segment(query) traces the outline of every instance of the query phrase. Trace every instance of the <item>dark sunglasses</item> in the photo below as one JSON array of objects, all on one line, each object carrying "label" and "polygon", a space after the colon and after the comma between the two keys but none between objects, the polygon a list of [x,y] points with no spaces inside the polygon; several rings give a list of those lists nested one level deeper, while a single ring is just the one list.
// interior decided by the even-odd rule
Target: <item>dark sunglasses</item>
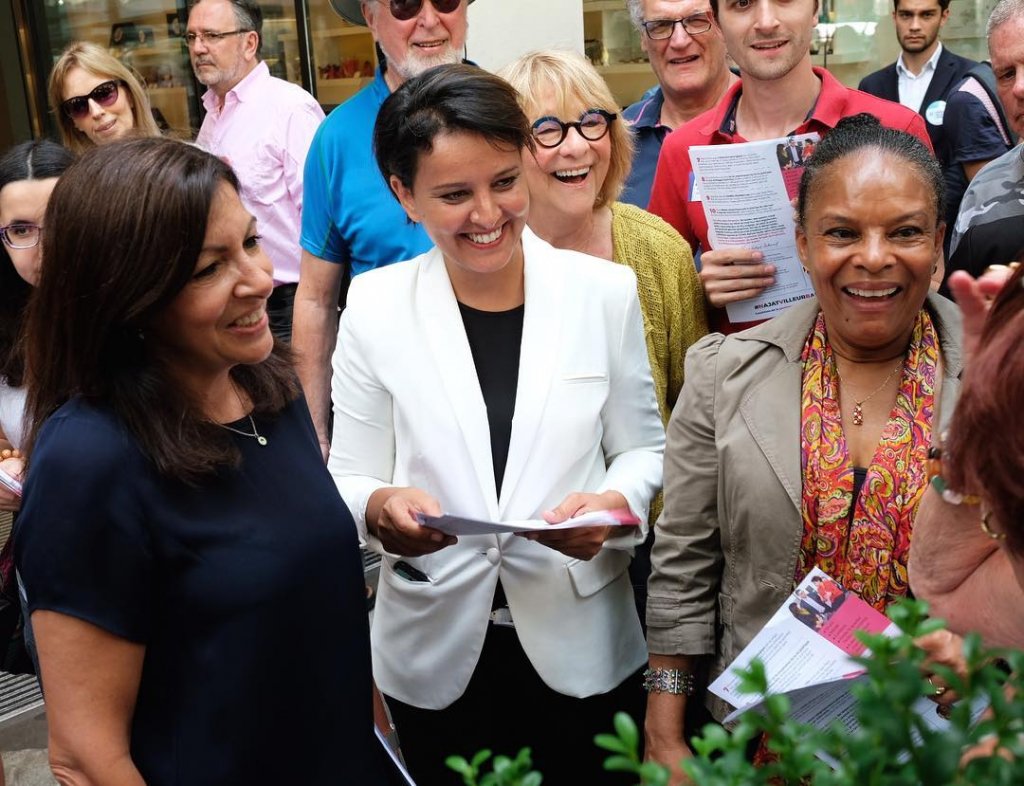
[{"label": "dark sunglasses", "polygon": [[[388,4],[391,15],[397,20],[404,21],[414,18],[420,11],[425,0],[389,0]],[[445,14],[454,12],[463,0],[430,0],[437,12]]]},{"label": "dark sunglasses", "polygon": [[589,109],[581,114],[579,121],[575,122],[563,122],[558,118],[547,116],[541,118],[534,122],[531,129],[534,140],[544,148],[557,148],[565,139],[570,128],[575,128],[584,139],[591,141],[598,141],[608,133],[611,123],[617,118],[616,114],[600,109]]},{"label": "dark sunglasses", "polygon": [[90,99],[102,107],[109,107],[118,100],[120,80],[111,80],[102,83],[93,89],[89,94],[70,98],[62,102],[61,106],[64,112],[72,119],[79,119],[88,115],[90,111],[89,104]]}]

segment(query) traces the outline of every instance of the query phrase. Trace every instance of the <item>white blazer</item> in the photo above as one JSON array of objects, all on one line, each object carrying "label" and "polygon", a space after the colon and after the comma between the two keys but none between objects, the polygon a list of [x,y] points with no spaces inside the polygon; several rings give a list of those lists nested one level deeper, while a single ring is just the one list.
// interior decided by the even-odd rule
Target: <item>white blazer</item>
[{"label": "white blazer", "polygon": [[[647,654],[626,571],[634,544],[643,539],[649,503],[660,487],[664,441],[645,344],[634,273],[625,266],[554,248],[524,229],[525,310],[516,403],[501,497],[496,496],[487,414],[457,302],[440,252],[435,248],[415,259],[359,275],[352,283],[333,361],[334,429],[329,467],[367,545],[385,553],[371,634],[375,678],[382,691],[404,702],[427,709],[443,709],[463,694],[478,661],[488,625],[493,594],[500,575],[522,647],[545,684],[562,693],[580,698],[611,690],[643,663]],[[645,524],[635,537],[612,538],[591,561],[579,561],[519,536],[463,536],[457,544],[425,557],[403,558],[430,578],[427,582],[412,582],[393,572],[396,561],[365,528],[367,499],[377,489],[391,485],[418,487],[436,497],[445,512],[493,521],[537,518],[572,492],[620,491]]]}]

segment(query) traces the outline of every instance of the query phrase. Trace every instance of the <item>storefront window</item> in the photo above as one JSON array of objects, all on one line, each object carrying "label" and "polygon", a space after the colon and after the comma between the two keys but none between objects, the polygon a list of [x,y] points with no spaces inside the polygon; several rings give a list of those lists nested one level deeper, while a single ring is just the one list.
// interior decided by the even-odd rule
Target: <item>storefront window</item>
[{"label": "storefront window", "polygon": [[[201,105],[199,99],[205,89],[195,81],[184,36],[188,14],[185,4],[171,0],[144,0],[128,3],[103,0],[47,0],[43,5],[47,35],[38,43],[48,55],[48,64],[55,62],[66,45],[73,41],[87,41],[99,44],[136,72],[145,85],[154,113],[161,128],[184,139],[193,138],[201,123]],[[301,84],[300,70],[288,68],[289,43],[297,40],[294,6],[261,2],[264,17],[263,34],[263,57],[273,75]]]},{"label": "storefront window", "polygon": [[[345,101],[373,79],[377,63],[373,39],[367,28],[350,24],[340,17],[330,6],[328,0],[308,0],[308,15],[311,34],[313,70],[316,78],[316,96],[326,110]],[[289,68],[295,71],[300,67],[297,49],[292,41],[292,47],[286,46]]]},{"label": "storefront window", "polygon": [[[856,87],[864,76],[895,61],[900,51],[891,17],[893,9],[892,0],[820,0],[819,19],[811,46],[812,59],[815,65],[825,67],[847,86]],[[624,0],[582,0],[584,23],[584,52],[603,75],[619,103],[625,106],[637,100],[655,81],[641,45],[640,34],[632,24]],[[987,45],[984,33],[986,22],[997,0],[951,0],[949,18],[941,33],[943,43],[959,55],[978,60],[987,59]]]}]

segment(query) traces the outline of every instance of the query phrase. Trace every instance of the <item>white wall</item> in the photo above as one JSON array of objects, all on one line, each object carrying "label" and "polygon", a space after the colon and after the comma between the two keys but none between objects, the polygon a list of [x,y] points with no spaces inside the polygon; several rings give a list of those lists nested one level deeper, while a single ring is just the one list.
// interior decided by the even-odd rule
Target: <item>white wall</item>
[{"label": "white wall", "polygon": [[583,16],[581,0],[477,0],[469,6],[469,32],[467,44],[468,58],[486,70],[495,71],[522,54],[539,49],[559,48],[583,52]]}]

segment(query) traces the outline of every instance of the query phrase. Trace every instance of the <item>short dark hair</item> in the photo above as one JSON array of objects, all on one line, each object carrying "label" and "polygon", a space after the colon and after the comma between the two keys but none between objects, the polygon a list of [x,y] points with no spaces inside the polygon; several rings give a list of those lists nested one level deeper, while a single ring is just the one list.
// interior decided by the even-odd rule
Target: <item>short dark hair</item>
[{"label": "short dark hair", "polygon": [[861,150],[873,149],[896,156],[906,164],[916,169],[930,190],[933,198],[938,222],[944,221],[945,209],[944,180],[940,164],[920,139],[904,131],[884,127],[876,117],[867,113],[841,119],[834,129],[818,143],[806,164],[800,182],[797,209],[799,224],[804,227],[808,203],[815,193],[814,186],[817,180],[838,161]]},{"label": "short dark hair", "polygon": [[431,151],[434,139],[441,134],[458,131],[481,135],[493,145],[520,150],[532,147],[532,136],[528,120],[520,106],[517,93],[507,82],[475,66],[464,64],[448,64],[437,66],[406,82],[385,101],[379,113],[374,130],[374,149],[379,169],[387,183],[393,174],[407,188],[412,189],[420,155]]},{"label": "short dark hair", "polygon": [[[941,12],[942,11],[946,11],[950,4],[951,0],[937,0]],[[899,7],[899,0],[893,0],[894,11],[898,11]]]},{"label": "short dark hair", "polygon": [[[46,419],[67,400],[77,395],[112,410],[162,475],[193,483],[225,466],[235,466],[241,457],[229,433],[204,419],[199,406],[168,369],[161,344],[145,334],[149,326],[178,295],[192,277],[206,234],[208,217],[215,195],[224,183],[238,191],[238,180],[226,163],[193,145],[165,138],[143,138],[95,148],[70,167],[55,188],[46,212],[45,224],[60,230],[43,233],[43,268],[36,294],[29,306],[26,353],[32,445]],[[277,342],[269,358],[258,364],[232,368],[232,378],[250,396],[258,413],[276,413],[299,393],[287,351]]]},{"label": "short dark hair", "polygon": [[[10,386],[21,386],[24,373],[24,347],[18,338],[22,328],[32,287],[17,272],[5,246],[0,245],[0,374]],[[10,149],[0,160],[0,190],[11,183],[60,177],[75,160],[74,154],[62,146],[48,140],[40,140],[21,143]]]}]

